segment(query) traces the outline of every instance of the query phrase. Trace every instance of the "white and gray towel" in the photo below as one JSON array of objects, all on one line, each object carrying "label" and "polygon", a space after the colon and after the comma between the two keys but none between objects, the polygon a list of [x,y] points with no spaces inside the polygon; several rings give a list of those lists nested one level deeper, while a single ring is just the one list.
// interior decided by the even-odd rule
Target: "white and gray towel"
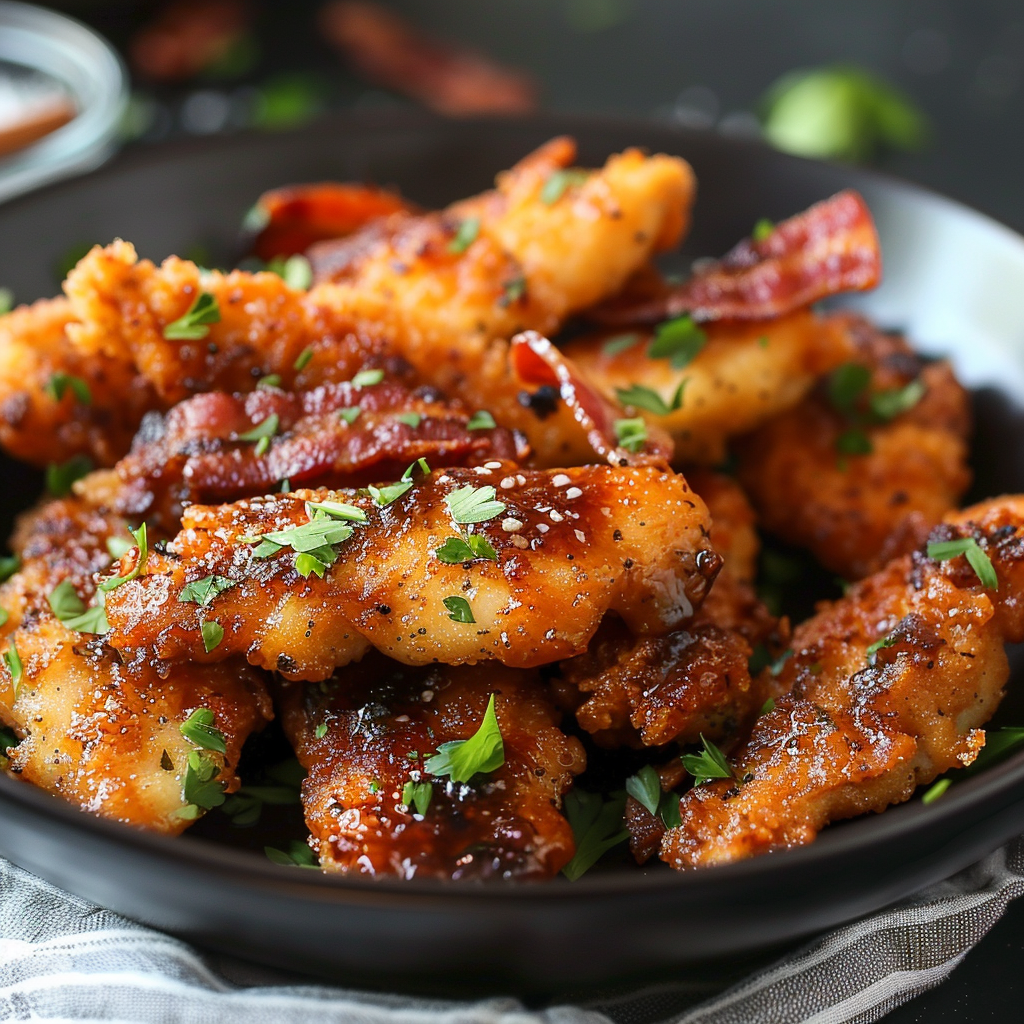
[{"label": "white and gray towel", "polygon": [[609,997],[582,998],[576,1003],[531,1010],[512,998],[464,1001],[411,998],[317,985],[196,949],[69,895],[0,859],[0,1021],[123,1022],[130,1024],[330,1024],[610,1024],[765,1024],[870,1022],[919,993],[940,983],[998,920],[1010,900],[1024,893],[1024,836],[969,869],[893,907],[835,931],[754,971],[737,982],[708,981],[696,988],[691,979]]}]

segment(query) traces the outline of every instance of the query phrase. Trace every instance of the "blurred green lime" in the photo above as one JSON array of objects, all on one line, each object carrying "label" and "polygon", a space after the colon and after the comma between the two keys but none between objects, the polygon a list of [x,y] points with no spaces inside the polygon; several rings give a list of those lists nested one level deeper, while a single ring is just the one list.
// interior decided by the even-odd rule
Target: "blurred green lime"
[{"label": "blurred green lime", "polygon": [[913,150],[923,145],[928,135],[927,120],[910,99],[876,76],[853,66],[836,66],[827,68],[794,71],[782,77],[768,91],[762,101],[762,117],[766,139],[778,149],[803,156],[858,161],[870,160],[880,149]]},{"label": "blurred green lime", "polygon": [[262,84],[259,88],[253,116],[253,123],[258,127],[266,129],[280,129],[292,127],[309,121],[325,108],[325,87],[317,77],[300,73],[275,76]]}]

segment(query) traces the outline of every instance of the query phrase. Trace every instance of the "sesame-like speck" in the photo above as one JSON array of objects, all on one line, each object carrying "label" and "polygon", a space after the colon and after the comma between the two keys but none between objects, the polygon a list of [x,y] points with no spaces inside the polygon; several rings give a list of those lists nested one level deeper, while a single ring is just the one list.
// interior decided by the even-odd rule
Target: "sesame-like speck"
[{"label": "sesame-like speck", "polygon": [[410,721],[409,715],[399,715],[401,716],[396,716],[395,721],[398,722],[406,722]]},{"label": "sesame-like speck", "polygon": [[516,482],[521,486],[525,486],[526,482],[525,476],[521,474],[516,474]]},{"label": "sesame-like speck", "polygon": [[437,483],[446,483],[451,481],[451,477],[445,474],[438,478]]},{"label": "sesame-like speck", "polygon": [[474,467],[474,472],[479,475],[490,475],[491,470],[485,466]]},{"label": "sesame-like speck", "polygon": [[565,492],[565,497],[570,500],[582,496],[583,492],[580,488],[576,487],[572,487]]},{"label": "sesame-like speck", "polygon": [[567,475],[563,474],[556,474],[551,481],[554,487],[559,488],[566,486],[571,482],[571,478]]},{"label": "sesame-like speck", "polygon": [[577,529],[574,532],[576,539],[581,543],[585,543],[586,539],[585,535],[582,531]]},{"label": "sesame-like speck", "polygon": [[512,488],[515,484],[515,478],[511,476],[507,476],[501,480],[499,486],[503,489],[508,489]]},{"label": "sesame-like speck", "polygon": [[424,689],[421,694],[421,698],[423,702],[428,703],[433,699],[434,695],[434,691],[430,689]]},{"label": "sesame-like speck", "polygon": [[487,469],[494,470],[502,468],[502,463],[497,461],[492,461],[484,464]]},{"label": "sesame-like speck", "polygon": [[522,529],[523,523],[519,520],[512,517],[506,517],[501,524],[503,530],[508,533],[513,533]]},{"label": "sesame-like speck", "polygon": [[552,510],[549,514],[550,519],[554,522],[559,523],[563,521],[565,517],[555,510]]},{"label": "sesame-like speck", "polygon": [[530,547],[529,542],[526,538],[519,534],[514,534],[510,537],[510,541],[514,547],[525,550]]},{"label": "sesame-like speck", "polygon": [[547,524],[543,523],[538,523],[536,527],[537,531],[542,534],[545,534],[550,528]]}]

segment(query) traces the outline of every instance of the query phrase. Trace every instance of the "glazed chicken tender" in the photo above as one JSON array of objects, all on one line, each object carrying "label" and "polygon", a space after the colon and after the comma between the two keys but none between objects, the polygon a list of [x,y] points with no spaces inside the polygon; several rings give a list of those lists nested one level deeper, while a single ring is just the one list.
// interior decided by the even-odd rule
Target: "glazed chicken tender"
[{"label": "glazed chicken tender", "polygon": [[[283,725],[308,773],[301,792],[307,820],[322,866],[328,871],[375,876],[526,880],[550,878],[571,858],[575,847],[571,828],[558,809],[562,795],[585,765],[582,746],[558,730],[558,717],[536,672],[494,666],[409,668],[372,655],[321,685],[286,683],[280,688]],[[432,776],[424,767],[441,744],[468,739],[480,728],[492,693],[504,760],[498,769],[461,781]]]},{"label": "glazed chicken tender", "polygon": [[681,825],[666,834],[660,855],[672,866],[681,869],[740,859],[778,848],[809,843],[827,823],[907,801],[916,788],[949,769],[970,764],[984,744],[982,726],[997,707],[1010,671],[1003,644],[1024,640],[1024,498],[996,499],[952,515],[930,535],[934,543],[968,539],[990,559],[999,588],[985,586],[964,555],[938,562],[921,549],[896,560],[794,630],[792,652],[775,682],[776,706],[758,719],[750,739],[732,758],[733,778],[695,787],[681,799]]},{"label": "glazed chicken tender", "polygon": [[[636,634],[663,634],[693,616],[721,562],[707,538],[707,509],[679,475],[653,468],[584,467],[562,472],[521,471],[517,465],[495,461],[473,469],[452,469],[399,483],[402,495],[382,506],[370,492],[302,491],[216,507],[192,506],[185,510],[182,530],[163,553],[152,552],[142,567],[136,550],[123,557],[122,573],[141,572],[108,596],[109,641],[121,651],[148,650],[160,658],[218,661],[237,653],[293,679],[322,679],[373,647],[406,664],[459,663],[493,660],[519,667],[539,666],[582,651],[607,611],[616,611]],[[206,604],[188,600],[184,590],[210,578],[216,581],[215,593]],[[223,634],[212,648],[202,626],[214,621]]]}]

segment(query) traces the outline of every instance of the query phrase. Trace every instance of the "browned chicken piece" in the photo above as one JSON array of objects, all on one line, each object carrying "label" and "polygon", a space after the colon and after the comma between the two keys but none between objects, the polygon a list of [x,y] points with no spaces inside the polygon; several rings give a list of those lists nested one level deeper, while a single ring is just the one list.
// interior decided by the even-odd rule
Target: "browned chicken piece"
[{"label": "browned chicken piece", "polygon": [[[301,491],[212,507],[187,507],[180,532],[163,553],[152,552],[141,568],[135,549],[122,558],[121,573],[142,572],[107,596],[110,642],[120,650],[146,649],[159,658],[216,661],[237,653],[290,678],[320,680],[374,647],[405,664],[460,663],[494,659],[511,666],[532,667],[583,651],[606,612],[616,611],[636,634],[662,634],[676,628],[694,614],[721,562],[706,537],[706,509],[681,476],[654,468],[584,467],[556,472],[522,471],[517,465],[494,461],[473,469],[452,469],[406,480],[401,496],[381,507],[370,493],[347,491]],[[220,591],[205,605],[181,599],[184,589],[213,576]],[[200,626],[214,622],[223,635],[209,651]]]},{"label": "browned chicken piece", "polygon": [[[156,398],[146,381],[136,376],[131,366],[100,354],[86,356],[72,345],[64,330],[75,317],[67,299],[59,298],[20,308],[0,319],[0,444],[14,456],[37,465],[62,462],[75,455],[89,455],[101,464],[111,465],[128,447],[140,420]],[[68,376],[82,383],[69,387]]]},{"label": "browned chicken piece", "polygon": [[185,504],[226,502],[281,490],[283,480],[291,487],[356,486],[399,477],[410,464],[424,457],[432,468],[480,463],[489,459],[522,460],[527,454],[524,442],[505,429],[474,425],[470,413],[457,404],[444,402],[430,389],[411,390],[389,375],[378,384],[326,384],[306,392],[288,393],[275,387],[237,396],[214,391],[185,400],[165,415],[148,415],[130,453],[111,470],[92,474],[79,483],[79,492],[110,503],[113,508],[171,537],[177,532]]},{"label": "browned chicken piece", "polygon": [[[282,724],[308,774],[301,793],[313,845],[325,870],[374,876],[533,880],[553,877],[571,858],[575,849],[571,828],[559,810],[562,795],[586,764],[581,744],[558,730],[559,718],[536,672],[489,666],[407,668],[374,654],[319,686],[285,682],[280,689]],[[424,765],[443,743],[471,738],[480,726],[492,693],[505,759],[498,769],[460,783],[428,772]]]},{"label": "browned chicken piece", "polygon": [[214,725],[223,738],[225,752],[202,750],[202,758],[217,777],[205,780],[218,795],[202,797],[205,807],[219,800],[221,791],[239,786],[233,771],[244,739],[273,716],[261,674],[239,659],[213,666],[161,666],[137,658],[126,664],[100,639],[59,622],[48,600],[61,584],[70,584],[82,607],[95,602],[94,574],[106,570],[112,561],[106,542],[123,532],[123,520],[106,510],[91,508],[77,498],[48,502],[20,519],[12,545],[22,559],[22,569],[0,587],[0,605],[9,615],[0,628],[0,646],[6,657],[0,672],[0,722],[13,729],[22,741],[8,752],[11,772],[94,813],[158,831],[178,834],[204,811],[189,801],[197,784],[194,769],[189,780],[189,755],[198,749],[179,729],[191,712],[202,707],[214,714]]},{"label": "browned chicken piece", "polygon": [[884,334],[859,317],[846,316],[858,354],[798,406],[767,423],[737,445],[740,478],[753,502],[763,526],[788,542],[806,547],[824,567],[849,579],[861,578],[918,545],[944,514],[955,507],[971,482],[968,464],[969,398],[946,361],[925,364],[899,336]]},{"label": "browned chicken piece", "polygon": [[[675,461],[712,465],[724,461],[728,439],[751,430],[800,401],[822,375],[854,357],[855,350],[844,318],[818,315],[804,310],[771,321],[735,321],[704,324],[700,328],[707,341],[693,343],[697,353],[679,369],[673,363],[674,350],[655,358],[650,355],[653,333],[645,329],[589,334],[570,341],[563,350],[582,376],[607,398],[629,405],[628,392],[637,386],[656,392],[671,411],[662,416],[639,406],[633,413],[670,434],[675,444]],[[682,384],[679,406],[672,411],[673,397]]]},{"label": "browned chicken piece", "polygon": [[998,706],[1009,671],[1004,644],[1024,640],[1024,497],[994,499],[952,515],[930,535],[933,542],[956,541],[990,559],[999,588],[986,587],[964,555],[937,561],[922,549],[899,558],[794,630],[792,653],[778,677],[775,708],[759,718],[748,742],[732,756],[733,778],[695,787],[681,800],[682,825],[667,832],[660,856],[677,869],[738,860],[774,849],[809,843],[826,824],[908,800],[916,788],[952,768],[971,764],[984,743],[983,725]]},{"label": "browned chicken piece", "polygon": [[[676,245],[688,222],[694,187],[693,173],[683,160],[662,155],[646,156],[636,149],[611,157],[603,168],[590,172],[570,170],[576,147],[569,138],[551,141],[498,178],[498,189],[426,216],[393,215],[338,243],[325,243],[309,251],[319,282],[309,296],[332,306],[338,317],[391,340],[425,380],[470,403],[482,403],[500,423],[524,431],[540,465],[562,465],[570,461],[560,434],[564,429],[574,439],[577,462],[591,457],[582,432],[566,410],[534,409],[519,400],[520,387],[509,370],[506,339],[527,328],[551,336],[568,316],[612,294],[653,254]],[[551,430],[540,430],[549,411],[561,417],[552,447]]]}]

